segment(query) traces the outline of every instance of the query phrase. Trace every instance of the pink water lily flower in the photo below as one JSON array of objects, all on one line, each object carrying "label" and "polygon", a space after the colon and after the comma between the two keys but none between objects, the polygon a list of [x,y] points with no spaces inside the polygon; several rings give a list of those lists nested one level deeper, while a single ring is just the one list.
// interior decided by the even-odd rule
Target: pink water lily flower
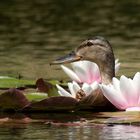
[{"label": "pink water lily flower", "polygon": [[[77,61],[79,62],[75,62],[71,63],[72,69],[74,70],[72,70],[67,67],[63,65],[61,65],[61,66],[64,71],[72,80],[77,82],[80,83],[86,83],[91,84],[95,81],[99,83],[101,82],[101,78],[99,68],[96,63],[95,63],[88,61]],[[117,72],[119,70],[120,64],[118,61],[120,60],[116,59],[115,64],[115,72]]]},{"label": "pink water lily flower", "polygon": [[98,84],[99,83],[95,82],[90,85],[89,85],[86,83],[85,83],[81,86],[79,86],[74,80],[73,82],[69,82],[68,85],[69,91],[71,92],[66,91],[66,90],[57,84],[56,87],[58,88],[58,92],[60,96],[65,96],[69,97],[76,98],[76,94],[79,90],[83,90],[86,95],[87,96],[92,93],[92,92],[98,88]]},{"label": "pink water lily flower", "polygon": [[117,78],[113,78],[112,83],[113,84],[106,85],[102,84],[101,86],[104,96],[113,104],[119,109],[121,110],[132,111],[140,111],[140,72],[137,72],[134,77],[133,79],[128,78],[124,76],[121,76],[119,81]]}]

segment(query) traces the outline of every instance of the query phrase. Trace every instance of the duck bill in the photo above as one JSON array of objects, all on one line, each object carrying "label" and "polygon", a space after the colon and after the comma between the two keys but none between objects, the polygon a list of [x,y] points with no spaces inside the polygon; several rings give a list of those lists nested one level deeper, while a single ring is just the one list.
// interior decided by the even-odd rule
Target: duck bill
[{"label": "duck bill", "polygon": [[49,64],[52,65],[62,64],[69,63],[79,61],[82,59],[80,56],[78,56],[73,52],[65,56],[61,57],[57,59],[51,63]]}]

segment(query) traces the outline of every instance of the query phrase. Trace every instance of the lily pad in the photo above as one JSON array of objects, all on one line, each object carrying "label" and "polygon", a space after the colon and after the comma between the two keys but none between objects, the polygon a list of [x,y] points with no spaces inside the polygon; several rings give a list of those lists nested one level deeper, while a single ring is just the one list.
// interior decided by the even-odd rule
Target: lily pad
[{"label": "lily pad", "polygon": [[16,78],[8,77],[4,78],[6,77],[1,77],[0,80],[0,87],[1,89],[14,88],[22,87],[31,86],[35,85],[35,82],[32,80],[17,79]]},{"label": "lily pad", "polygon": [[39,101],[41,102],[36,102],[31,104],[23,110],[28,111],[71,111],[75,109],[77,104],[78,104],[78,101],[73,98],[69,97],[60,96],[58,97],[52,97]]},{"label": "lily pad", "polygon": [[36,81],[36,86],[39,92],[47,93],[48,95],[48,97],[59,96],[56,86],[47,81],[45,81],[45,80],[41,78]]},{"label": "lily pad", "polygon": [[20,110],[26,106],[30,104],[30,102],[29,102],[21,91],[13,88],[14,89],[10,89],[0,95],[0,108],[1,112],[3,110],[16,110],[14,111]]},{"label": "lily pad", "polygon": [[35,102],[36,101],[40,101],[44,99],[48,98],[48,94],[44,93],[37,92],[35,93],[29,93],[25,94],[26,98],[30,101]]}]

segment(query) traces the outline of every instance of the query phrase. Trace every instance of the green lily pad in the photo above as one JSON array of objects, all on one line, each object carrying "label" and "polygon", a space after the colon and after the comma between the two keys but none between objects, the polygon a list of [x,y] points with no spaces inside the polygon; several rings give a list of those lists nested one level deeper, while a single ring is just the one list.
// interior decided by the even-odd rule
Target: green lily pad
[{"label": "green lily pad", "polygon": [[37,92],[35,93],[29,93],[25,94],[26,98],[30,101],[34,102],[35,101],[40,101],[44,99],[48,98],[48,94],[44,93]]},{"label": "green lily pad", "polygon": [[65,81],[61,82],[57,80],[49,80],[49,84],[50,82],[53,86],[54,85],[58,84],[62,86],[66,86],[67,88],[67,85],[68,81]]},{"label": "green lily pad", "polygon": [[32,86],[35,85],[35,82],[32,80],[16,79],[17,78],[8,77],[6,78],[2,76],[0,79],[0,88],[2,89],[11,88],[26,87],[27,85],[30,86],[28,85]]}]

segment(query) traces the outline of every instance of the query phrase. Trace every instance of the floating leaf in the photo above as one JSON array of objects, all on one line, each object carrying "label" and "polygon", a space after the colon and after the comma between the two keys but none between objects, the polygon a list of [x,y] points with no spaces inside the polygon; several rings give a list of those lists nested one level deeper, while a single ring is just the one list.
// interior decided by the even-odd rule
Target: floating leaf
[{"label": "floating leaf", "polygon": [[37,93],[29,93],[25,94],[25,95],[28,100],[33,102],[34,101],[40,101],[49,97],[48,96],[46,93],[35,92]]},{"label": "floating leaf", "polygon": [[36,81],[36,85],[38,89],[38,91],[43,92],[47,92],[45,93],[49,92],[49,91],[53,86],[53,85],[49,83],[46,81],[45,81],[41,78]]},{"label": "floating leaf", "polygon": [[18,90],[13,88],[14,89],[10,89],[0,95],[0,110],[19,110],[26,106],[30,104],[30,103],[26,98],[22,92]]},{"label": "floating leaf", "polygon": [[58,92],[55,85],[52,84],[47,81],[45,81],[45,80],[41,78],[37,80],[36,83],[37,88],[39,92],[43,92],[48,94],[49,97],[55,96],[59,96]]},{"label": "floating leaf", "polygon": [[67,110],[67,111],[75,109],[76,106],[78,102],[74,98],[68,97],[60,96],[58,97],[51,97],[43,100],[39,102],[33,103],[31,104],[26,108],[23,110],[30,111],[54,111],[54,110],[58,111]]},{"label": "floating leaf", "polygon": [[53,80],[49,80],[49,84],[50,82],[53,86],[54,85],[58,84],[62,86],[67,86],[67,82],[69,81],[63,81]]},{"label": "floating leaf", "polygon": [[26,80],[13,78],[9,77],[5,78],[6,77],[1,77],[0,80],[0,88],[2,89],[11,88],[15,88],[22,87],[31,86],[35,85],[35,82],[32,80]]}]

